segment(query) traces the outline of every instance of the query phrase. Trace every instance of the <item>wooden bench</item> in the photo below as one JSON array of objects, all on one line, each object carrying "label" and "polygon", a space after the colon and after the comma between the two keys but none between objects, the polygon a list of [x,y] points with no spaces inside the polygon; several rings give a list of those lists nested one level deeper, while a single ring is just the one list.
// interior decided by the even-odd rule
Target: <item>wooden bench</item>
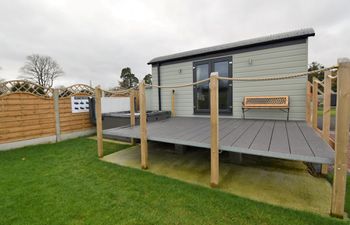
[{"label": "wooden bench", "polygon": [[282,111],[287,113],[287,122],[289,119],[289,96],[246,96],[243,101],[242,103],[242,107],[243,119],[245,119],[245,112],[251,109],[279,109]]}]

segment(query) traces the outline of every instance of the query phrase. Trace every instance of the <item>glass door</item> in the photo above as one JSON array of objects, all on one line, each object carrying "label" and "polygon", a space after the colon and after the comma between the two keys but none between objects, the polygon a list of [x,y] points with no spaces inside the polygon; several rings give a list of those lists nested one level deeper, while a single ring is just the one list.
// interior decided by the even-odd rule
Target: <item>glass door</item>
[{"label": "glass door", "polygon": [[[196,62],[193,63],[194,68],[194,72],[193,77],[194,82],[209,78],[211,72],[218,72],[220,77],[232,77],[232,57],[224,57],[226,58],[221,58]],[[194,86],[194,114],[210,114],[210,99],[209,82],[208,82]],[[219,112],[222,114],[232,114],[232,81],[220,80],[219,83]]]},{"label": "glass door", "polygon": [[[232,81],[224,80],[219,80],[219,112],[223,114],[226,113],[232,113]],[[219,60],[214,60],[212,63],[212,72],[218,72],[220,77],[232,77],[232,64],[231,60],[225,59],[217,59]]]},{"label": "glass door", "polygon": [[[209,111],[210,101],[209,82],[205,82],[194,86],[194,104],[195,112],[198,113],[208,113]],[[194,74],[194,78],[195,82],[203,80],[208,78],[209,76],[209,65],[207,62],[204,62],[196,64]]]}]

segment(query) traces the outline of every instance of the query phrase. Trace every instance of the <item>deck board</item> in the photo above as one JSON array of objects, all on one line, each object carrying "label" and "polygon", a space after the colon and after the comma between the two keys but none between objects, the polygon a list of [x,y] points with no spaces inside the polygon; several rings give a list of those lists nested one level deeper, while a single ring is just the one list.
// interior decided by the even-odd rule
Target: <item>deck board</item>
[{"label": "deck board", "polygon": [[[207,124],[209,125],[205,128],[207,129],[201,129],[201,132],[197,135],[195,137],[191,137],[190,139],[187,139],[193,141],[198,141],[200,142],[205,141],[207,140],[209,144],[210,140],[210,124]],[[232,124],[228,121],[226,121],[221,124],[221,129],[226,129],[224,128],[231,126]]]},{"label": "deck board", "polygon": [[165,124],[161,127],[158,129],[149,129],[150,131],[150,133],[149,133],[151,136],[162,137],[172,136],[179,133],[183,132],[188,126],[194,126],[195,124],[195,122],[187,119],[183,120],[173,119],[175,120],[171,120],[171,122]]},{"label": "deck board", "polygon": [[293,154],[306,154],[312,156],[314,156],[314,154],[307,142],[304,136],[301,132],[296,122],[291,122],[286,124],[287,126],[289,140],[291,152]]},{"label": "deck board", "polygon": [[184,138],[183,139],[187,138],[192,135],[199,130],[206,129],[207,129],[208,125],[208,121],[204,120],[203,120],[196,123],[186,124],[186,128],[181,132],[174,134],[173,133],[173,138],[178,139]]},{"label": "deck board", "polygon": [[[219,141],[220,139],[220,138],[227,134],[230,130],[234,129],[235,125],[239,125],[239,121],[238,121],[234,119],[223,119],[219,121],[220,132],[219,133]],[[202,139],[201,141],[205,143],[210,143],[210,132],[209,132],[206,138]]]},{"label": "deck board", "polygon": [[240,138],[236,140],[236,141],[232,146],[236,147],[245,148],[249,148],[249,147],[254,140],[256,136],[257,135],[264,124],[264,121],[256,121],[253,125],[248,128],[240,137]]},{"label": "deck board", "polygon": [[[304,122],[264,120],[245,120],[225,118],[219,120],[219,142],[220,150],[277,158],[303,161],[307,162],[333,164],[334,162],[334,152],[328,144],[308,125]],[[151,122],[147,124],[148,140],[193,146],[205,148],[210,148],[210,119],[201,117],[177,117],[155,122]],[[136,138],[140,138],[139,133],[140,129],[139,125],[132,128],[128,127],[108,129],[103,131],[104,135]]]},{"label": "deck board", "polygon": [[298,125],[301,131],[305,137],[307,141],[315,156],[324,157],[330,157],[332,154],[334,158],[334,153],[328,151],[324,151],[324,149],[328,147],[328,145],[327,143],[323,141],[319,141],[319,140],[321,137],[309,126],[304,122],[298,122]]},{"label": "deck board", "polygon": [[264,125],[263,126],[255,138],[253,142],[250,147],[252,149],[258,149],[263,151],[267,151],[269,150],[272,136],[272,134],[274,127],[275,121],[265,121]]},{"label": "deck board", "polygon": [[239,127],[235,129],[225,137],[221,140],[220,141],[221,144],[225,146],[231,146],[246,130],[256,122],[257,121],[251,120],[247,120],[247,121],[242,123]]},{"label": "deck board", "polygon": [[[234,130],[239,128],[242,125],[243,121],[244,120],[233,120],[229,123],[232,123],[232,125],[228,127],[221,129],[221,126],[219,125],[219,143],[221,146],[222,140],[223,139]],[[210,143],[210,142],[211,141],[207,142]]]},{"label": "deck board", "polygon": [[192,128],[192,132],[188,134],[184,135],[179,138],[182,138],[184,140],[188,140],[195,139],[199,137],[201,139],[202,136],[205,135],[205,131],[206,133],[209,129],[210,131],[210,121],[206,120],[206,122],[202,123],[201,126],[194,130]]},{"label": "deck board", "polygon": [[286,122],[282,121],[276,121],[274,127],[273,133],[270,145],[269,151],[283,153],[290,154],[290,148],[289,144],[288,135],[286,127]]}]

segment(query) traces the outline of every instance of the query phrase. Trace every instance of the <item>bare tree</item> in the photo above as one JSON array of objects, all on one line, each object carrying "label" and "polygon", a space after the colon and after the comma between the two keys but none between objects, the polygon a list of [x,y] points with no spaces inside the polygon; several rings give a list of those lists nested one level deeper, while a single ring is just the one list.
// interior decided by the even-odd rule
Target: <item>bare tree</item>
[{"label": "bare tree", "polygon": [[23,75],[19,77],[29,80],[30,80],[42,86],[47,87],[52,87],[55,79],[64,74],[63,70],[61,68],[57,62],[49,56],[45,56],[37,54],[36,54],[31,55],[26,57],[27,60],[25,64],[20,70],[23,74]]}]

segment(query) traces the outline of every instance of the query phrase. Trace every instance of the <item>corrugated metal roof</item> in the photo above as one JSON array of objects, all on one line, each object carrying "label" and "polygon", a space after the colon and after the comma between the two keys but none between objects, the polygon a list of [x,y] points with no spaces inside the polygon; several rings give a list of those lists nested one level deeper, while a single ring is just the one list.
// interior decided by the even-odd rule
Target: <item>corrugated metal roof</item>
[{"label": "corrugated metal roof", "polygon": [[152,64],[162,62],[176,60],[205,54],[218,52],[237,49],[259,45],[268,44],[274,42],[278,42],[301,38],[306,38],[310,36],[314,36],[315,32],[313,28],[308,28],[304,29],[301,29],[293,31],[276,34],[266,36],[262,37],[245,40],[226,44],[203,48],[182,52],[178,53],[154,58],[147,63]]}]

